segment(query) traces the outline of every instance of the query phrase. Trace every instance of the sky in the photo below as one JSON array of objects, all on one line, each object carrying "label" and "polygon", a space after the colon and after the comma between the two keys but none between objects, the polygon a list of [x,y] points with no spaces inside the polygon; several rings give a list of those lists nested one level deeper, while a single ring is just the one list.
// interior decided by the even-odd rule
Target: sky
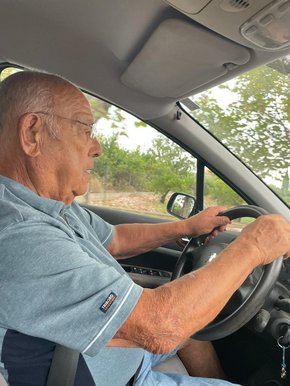
[{"label": "sky", "polygon": [[[142,151],[146,152],[151,146],[153,139],[157,136],[158,132],[154,129],[147,125],[144,127],[136,127],[134,122],[138,122],[138,119],[126,112],[121,112],[125,119],[119,125],[120,128],[123,127],[127,133],[127,137],[125,136],[120,136],[119,140],[119,144],[126,149],[130,150],[134,150],[139,146]],[[102,118],[97,122],[96,129],[96,134],[100,133],[106,136],[110,136],[112,133],[112,121]]]}]

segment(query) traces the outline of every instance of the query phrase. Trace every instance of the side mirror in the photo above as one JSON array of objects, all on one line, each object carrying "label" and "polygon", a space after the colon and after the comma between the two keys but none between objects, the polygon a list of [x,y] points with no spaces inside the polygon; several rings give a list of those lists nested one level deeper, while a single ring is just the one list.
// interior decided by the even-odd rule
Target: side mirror
[{"label": "side mirror", "polygon": [[171,214],[176,217],[181,219],[185,219],[189,217],[194,214],[195,210],[195,205],[196,201],[195,197],[192,196],[187,194],[181,193],[176,192],[171,196],[168,202],[167,206],[167,210],[169,214]]}]

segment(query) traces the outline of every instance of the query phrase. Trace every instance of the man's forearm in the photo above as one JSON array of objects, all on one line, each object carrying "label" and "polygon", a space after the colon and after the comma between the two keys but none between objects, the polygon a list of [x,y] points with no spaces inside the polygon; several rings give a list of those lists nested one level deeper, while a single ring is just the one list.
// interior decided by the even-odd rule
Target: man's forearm
[{"label": "man's forearm", "polygon": [[177,280],[153,290],[145,289],[141,298],[134,310],[134,316],[126,321],[115,337],[133,341],[150,351],[160,353],[169,351],[181,343],[215,318],[233,294],[240,286],[253,269],[256,251],[255,247],[244,248],[238,243],[233,243],[212,262],[203,268],[188,274]]},{"label": "man's forearm", "polygon": [[113,241],[107,248],[110,253],[116,258],[119,259],[137,255],[161,246],[184,236],[195,237],[201,234],[208,233],[215,229],[222,230],[230,222],[228,218],[223,216],[218,216],[218,213],[224,209],[223,207],[211,207],[190,218],[185,220],[155,224],[123,224],[115,226],[115,235]]},{"label": "man's forearm", "polygon": [[115,226],[115,234],[114,243],[109,246],[108,250],[115,258],[120,259],[129,257],[144,253],[150,250],[154,249],[171,241],[184,236],[184,228],[181,221],[176,222],[157,224],[123,224]]},{"label": "man's forearm", "polygon": [[186,275],[181,278],[155,289],[144,289],[142,294],[136,306],[115,337],[133,342],[150,351],[158,353],[168,352],[213,320],[223,308],[230,298],[256,266],[268,264],[279,256],[290,257],[290,224],[282,217],[278,215],[261,216],[242,231],[238,238],[234,241],[211,262],[202,268]]}]

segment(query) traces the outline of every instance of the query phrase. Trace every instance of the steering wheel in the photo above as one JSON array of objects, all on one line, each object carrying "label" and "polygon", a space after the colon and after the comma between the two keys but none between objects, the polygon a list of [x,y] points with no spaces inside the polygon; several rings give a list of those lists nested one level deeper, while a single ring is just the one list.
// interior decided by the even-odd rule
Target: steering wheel
[{"label": "steering wheel", "polygon": [[[278,277],[282,267],[283,258],[279,257],[271,263],[262,267],[257,267],[240,288],[232,297],[216,319],[193,336],[195,339],[204,340],[214,340],[222,338],[231,334],[236,331],[252,319],[261,308],[267,296],[272,289]],[[188,242],[176,264],[172,276],[171,280],[175,279],[183,275],[185,266],[191,265],[191,272],[207,264],[229,244],[227,243],[220,243],[214,239],[219,239],[218,236],[210,241],[207,245],[203,245],[201,241],[205,239],[205,235],[198,238],[193,238]],[[264,214],[268,214],[265,210],[256,206],[247,205],[230,208],[221,214],[226,216],[231,220],[244,217],[249,217],[256,218]],[[235,295],[239,291],[238,296],[241,300],[239,305],[230,304],[235,301]],[[258,278],[257,282],[253,284],[253,280],[249,278],[258,274]],[[226,311],[225,318],[222,314]]]}]

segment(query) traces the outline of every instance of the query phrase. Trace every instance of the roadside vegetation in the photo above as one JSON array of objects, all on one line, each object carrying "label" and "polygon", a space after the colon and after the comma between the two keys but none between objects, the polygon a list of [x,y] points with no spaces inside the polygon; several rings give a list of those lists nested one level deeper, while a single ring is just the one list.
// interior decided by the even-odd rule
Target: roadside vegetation
[{"label": "roadside vegetation", "polygon": [[[194,98],[194,102],[200,107],[191,114],[236,154],[273,188],[275,192],[289,204],[290,200],[289,182],[290,162],[290,79],[284,75],[290,72],[289,63],[280,60],[252,71],[241,76],[233,82],[220,86],[214,91],[205,92]],[[148,212],[159,213],[166,213],[166,202],[171,192],[175,191],[184,192],[195,195],[195,161],[184,150],[162,135],[157,135],[152,141],[150,148],[144,150],[139,145],[133,148],[122,145],[123,140],[127,135],[127,121],[123,112],[107,103],[88,96],[94,110],[96,121],[109,122],[111,128],[104,133],[95,132],[102,145],[104,154],[95,160],[95,173],[92,177],[87,198],[99,200],[95,193],[103,193],[103,202],[110,200],[110,205],[122,205],[120,199],[114,202],[113,193],[124,193],[130,198],[126,205],[123,201],[122,207],[145,207],[139,202],[141,197],[147,201]],[[206,205],[222,204],[229,207],[243,203],[242,199],[220,179],[207,169],[205,180]],[[133,123],[137,130],[146,129],[146,124],[136,119]]]}]

